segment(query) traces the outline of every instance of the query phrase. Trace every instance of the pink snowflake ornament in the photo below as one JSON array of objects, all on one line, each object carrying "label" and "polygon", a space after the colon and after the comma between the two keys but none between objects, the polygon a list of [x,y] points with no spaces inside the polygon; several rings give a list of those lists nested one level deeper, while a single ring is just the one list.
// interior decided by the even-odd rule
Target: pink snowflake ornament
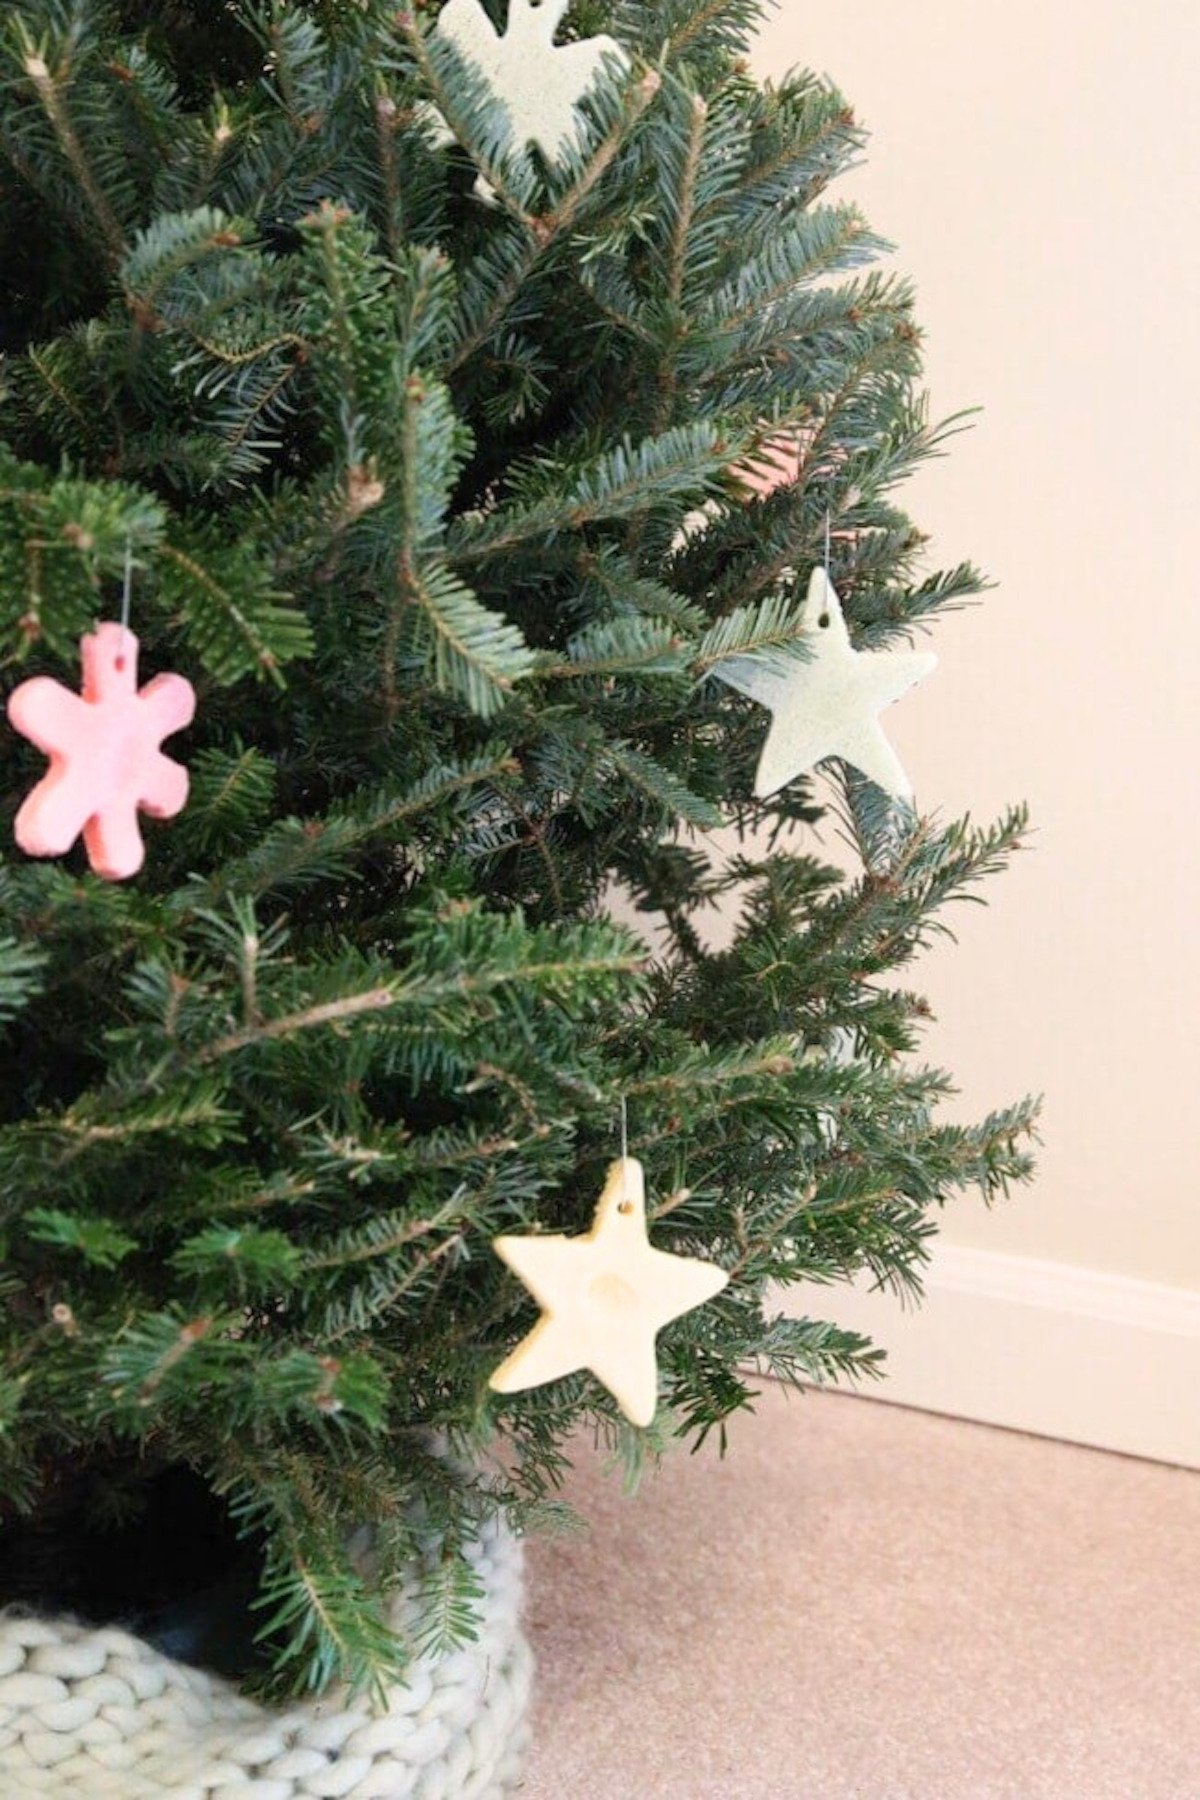
[{"label": "pink snowflake ornament", "polygon": [[136,874],[145,859],[138,812],[163,820],[177,815],[187,802],[188,770],[161,752],[162,740],[191,723],[196,708],[193,685],[178,674],[161,674],[137,691],[137,636],[119,623],[105,622],[81,640],[82,692],[79,696],[48,676],[24,681],[8,699],[8,716],[14,728],[50,757],[50,769],[23,802],[13,827],[18,845],[28,856],[63,856],[81,834],[92,871],[107,880],[123,880]]},{"label": "pink snowflake ornament", "polygon": [[795,485],[803,467],[806,445],[800,432],[794,430],[780,433],[765,441],[755,455],[734,466],[731,472],[740,485],[756,499],[766,499],[782,489]]}]

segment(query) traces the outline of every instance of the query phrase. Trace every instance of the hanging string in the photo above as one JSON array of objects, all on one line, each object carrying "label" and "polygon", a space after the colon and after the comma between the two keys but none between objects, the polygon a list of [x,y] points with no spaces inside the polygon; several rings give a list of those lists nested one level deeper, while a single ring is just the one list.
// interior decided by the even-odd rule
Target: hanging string
[{"label": "hanging string", "polygon": [[[827,508],[825,516],[824,541],[824,573],[827,591],[832,588],[832,580],[830,568],[831,546],[831,511]],[[825,630],[829,628],[831,621],[831,616],[828,608],[819,614],[817,622],[820,629]]]},{"label": "hanging string", "polygon": [[634,1210],[628,1194],[628,1117],[627,1098],[623,1095],[621,1101],[621,1149],[622,1197],[618,1205],[618,1211],[625,1216]]},{"label": "hanging string", "polygon": [[127,537],[125,548],[120,619],[121,635],[119,652],[115,659],[115,665],[118,672],[124,671],[128,661],[126,652],[132,650],[130,626],[130,617],[133,574],[133,556],[131,540]]},{"label": "hanging string", "polygon": [[133,573],[133,556],[131,540],[127,538],[125,548],[121,610],[120,621],[123,631],[128,632],[130,616]]}]

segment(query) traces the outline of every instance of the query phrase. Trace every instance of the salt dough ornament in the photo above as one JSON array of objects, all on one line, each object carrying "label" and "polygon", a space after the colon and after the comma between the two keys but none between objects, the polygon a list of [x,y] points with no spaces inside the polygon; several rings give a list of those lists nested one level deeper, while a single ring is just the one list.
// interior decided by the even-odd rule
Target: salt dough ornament
[{"label": "salt dough ornament", "polygon": [[799,431],[781,432],[765,442],[754,456],[734,466],[731,472],[738,484],[756,499],[766,499],[783,489],[794,485],[798,479],[804,464],[805,446]]},{"label": "salt dough ornament", "polygon": [[438,18],[437,30],[451,41],[460,54],[478,67],[509,115],[517,141],[537,144],[549,163],[557,163],[576,137],[580,122],[578,108],[611,56],[628,68],[628,56],[614,39],[605,35],[559,46],[552,41],[571,0],[543,0],[536,7],[531,0],[510,0],[506,32],[498,33],[478,0],[450,0]]},{"label": "salt dough ornament", "polygon": [[[728,473],[744,497],[754,500],[765,500],[784,488],[794,485],[802,471],[808,446],[814,433],[795,428],[777,433],[763,443],[757,452],[741,461],[730,465]],[[703,534],[712,522],[724,516],[724,510],[716,501],[710,501],[685,516],[672,548],[677,551],[685,548],[693,537]]]},{"label": "salt dough ornament", "polygon": [[82,833],[91,869],[107,880],[122,880],[136,874],[145,858],[137,811],[162,820],[175,816],[187,802],[188,771],[160,751],[161,740],[191,723],[196,708],[193,686],[178,674],[161,674],[137,691],[138,638],[120,623],[106,622],[81,639],[82,692],[79,696],[48,676],[23,682],[8,698],[8,716],[15,729],[50,757],[49,771],[26,798],[17,815],[14,830],[19,847],[33,857],[64,855]]},{"label": "salt dough ornament", "polygon": [[912,785],[878,721],[878,713],[931,673],[938,663],[934,653],[863,653],[853,649],[837,594],[824,568],[815,569],[799,622],[811,655],[809,661],[770,665],[748,658],[731,658],[712,670],[721,680],[772,710],[773,718],[761,756],[755,786],[758,798],[768,797],[833,755],[847,762],[897,800],[912,801]]},{"label": "salt dough ornament", "polygon": [[625,1414],[636,1426],[650,1425],[657,1407],[656,1336],[667,1323],[710,1300],[728,1284],[728,1274],[710,1263],[653,1249],[648,1241],[643,1168],[638,1160],[625,1157],[611,1164],[590,1232],[578,1238],[555,1235],[497,1238],[492,1247],[527,1287],[543,1311],[539,1322],[489,1378],[492,1389],[507,1394],[535,1387],[587,1368],[612,1394]]}]

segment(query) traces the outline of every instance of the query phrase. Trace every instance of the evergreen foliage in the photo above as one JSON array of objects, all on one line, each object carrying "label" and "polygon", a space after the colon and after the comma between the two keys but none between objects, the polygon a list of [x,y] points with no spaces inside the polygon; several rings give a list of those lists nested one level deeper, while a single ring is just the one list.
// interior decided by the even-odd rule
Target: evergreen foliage
[{"label": "evergreen foliage", "polygon": [[[486,1509],[552,1516],[567,1434],[588,1421],[635,1467],[666,1438],[720,1436],[764,1374],[800,1381],[875,1374],[880,1352],[836,1323],[778,1317],[771,1284],[857,1274],[915,1290],[940,1205],[970,1185],[993,1197],[1025,1174],[1032,1109],[1023,1103],[967,1128],[939,1118],[949,1079],[913,1060],[927,1008],[901,974],[946,913],[1022,841],[1019,811],[989,830],[909,816],[849,779],[843,815],[863,871],[847,878],[812,850],[813,786],[752,798],[765,714],[710,674],[727,655],[799,653],[799,602],[833,516],[833,575],[859,643],[891,643],[981,587],[974,568],[921,574],[922,539],[892,496],[944,439],[919,397],[920,341],[907,285],[870,267],[880,240],[825,189],[863,142],[841,94],[806,73],[762,89],[742,61],[763,0],[576,0],[567,33],[612,32],[631,57],[592,93],[577,147],[554,169],[509,138],[504,111],[436,30],[437,0],[16,0],[0,46],[0,658],[4,690],[38,670],[74,685],[80,631],[116,613],[128,545],[144,675],[178,668],[199,688],[188,810],[151,834],[146,871],[120,888],[64,863],[0,856],[0,1517],[51,1508],[65,1470],[137,1480],[171,1463],[192,1467],[267,1546],[258,1617],[284,1686],[395,1675],[414,1647],[390,1639],[350,1540],[370,1520],[385,1584],[427,1528],[446,1540],[421,1642],[443,1646],[471,1630],[471,1582],[454,1550]],[[659,1422],[639,1435],[584,1375],[500,1401],[486,1377],[533,1317],[528,1297],[488,1249],[494,1233],[587,1227],[624,1102],[647,1177],[654,1242],[723,1265],[728,1291],[663,1334]],[[729,472],[787,426],[806,446],[797,483],[754,504]],[[9,730],[0,734],[4,835],[42,760]],[[655,951],[608,913],[616,889],[663,923]],[[722,898],[739,909],[730,947],[705,948],[704,912]],[[722,867],[702,835],[725,821],[743,849]]]}]

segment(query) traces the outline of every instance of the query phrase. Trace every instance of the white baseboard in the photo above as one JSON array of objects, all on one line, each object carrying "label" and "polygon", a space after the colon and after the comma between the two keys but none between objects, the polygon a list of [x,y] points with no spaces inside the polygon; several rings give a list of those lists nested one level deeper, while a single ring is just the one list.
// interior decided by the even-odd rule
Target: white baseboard
[{"label": "white baseboard", "polygon": [[866,1333],[888,1351],[887,1378],[861,1390],[874,1398],[1190,1467],[1200,1467],[1200,1293],[1066,1265],[938,1243],[925,1276],[925,1304],[915,1309],[889,1294],[858,1287],[802,1286],[780,1297],[787,1313],[827,1319]]}]

